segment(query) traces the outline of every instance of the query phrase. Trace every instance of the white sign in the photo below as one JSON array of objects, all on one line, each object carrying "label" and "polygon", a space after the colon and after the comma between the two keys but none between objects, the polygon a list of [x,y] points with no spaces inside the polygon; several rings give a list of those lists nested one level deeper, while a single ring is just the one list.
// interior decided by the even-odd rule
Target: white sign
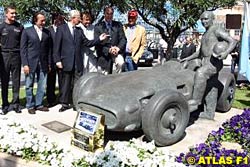
[{"label": "white sign", "polygon": [[85,111],[80,111],[77,118],[76,122],[75,127],[76,128],[80,130],[89,134],[92,134],[93,135],[98,127],[99,123],[100,123],[101,115],[100,115],[93,113]]}]

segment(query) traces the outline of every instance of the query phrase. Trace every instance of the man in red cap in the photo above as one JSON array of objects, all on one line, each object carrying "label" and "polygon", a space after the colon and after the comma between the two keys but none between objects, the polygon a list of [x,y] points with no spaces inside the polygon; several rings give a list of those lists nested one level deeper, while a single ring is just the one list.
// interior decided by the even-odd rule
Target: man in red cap
[{"label": "man in red cap", "polygon": [[137,70],[137,64],[139,59],[142,55],[147,44],[146,39],[146,32],[145,28],[140,25],[137,25],[136,22],[138,17],[138,13],[136,10],[132,10],[128,12],[128,23],[124,25],[124,30],[127,40],[125,55],[125,61],[126,65],[125,67],[125,71],[130,71]]}]

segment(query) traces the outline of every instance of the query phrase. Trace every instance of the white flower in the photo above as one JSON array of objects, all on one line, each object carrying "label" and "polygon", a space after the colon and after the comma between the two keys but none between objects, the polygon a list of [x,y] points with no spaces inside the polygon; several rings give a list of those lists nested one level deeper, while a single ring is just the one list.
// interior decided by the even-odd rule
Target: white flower
[{"label": "white flower", "polygon": [[46,156],[42,154],[40,154],[40,158],[43,162],[44,161],[46,160]]},{"label": "white flower", "polygon": [[36,128],[33,126],[18,122],[19,121],[8,119],[0,119],[0,151],[4,151],[11,154],[15,154],[20,157],[26,153],[20,150],[30,151],[38,157],[39,161],[49,163],[53,167],[73,167],[72,163],[81,160],[88,162],[91,165],[106,167],[122,167],[126,166],[147,167],[172,167],[185,166],[175,162],[174,158],[167,149],[163,151],[161,151],[155,146],[153,141],[148,143],[142,141],[137,139],[133,139],[128,142],[110,141],[103,151],[98,151],[94,153],[76,154],[70,151],[60,147],[53,142],[46,136],[38,132]]},{"label": "white flower", "polygon": [[50,162],[51,166],[54,167],[58,167],[59,165],[59,164],[58,160],[54,157],[53,157]]},{"label": "white flower", "polygon": [[72,163],[74,160],[73,156],[69,156],[71,155],[67,156],[64,158],[63,157],[61,161],[62,167],[71,167],[72,165]]},{"label": "white flower", "polygon": [[21,156],[22,154],[22,150],[21,152],[20,150],[16,152],[17,157],[18,156]]}]

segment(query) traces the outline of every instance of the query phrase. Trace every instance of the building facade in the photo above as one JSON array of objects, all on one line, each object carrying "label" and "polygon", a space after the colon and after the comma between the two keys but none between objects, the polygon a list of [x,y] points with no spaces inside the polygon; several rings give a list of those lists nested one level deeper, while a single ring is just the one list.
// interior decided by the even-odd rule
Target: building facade
[{"label": "building facade", "polygon": [[216,19],[222,26],[226,28],[226,29],[233,38],[240,40],[241,33],[243,25],[244,13],[244,5],[242,1],[238,1],[236,5],[232,8],[230,9],[223,8],[225,9],[219,9],[214,12]]}]

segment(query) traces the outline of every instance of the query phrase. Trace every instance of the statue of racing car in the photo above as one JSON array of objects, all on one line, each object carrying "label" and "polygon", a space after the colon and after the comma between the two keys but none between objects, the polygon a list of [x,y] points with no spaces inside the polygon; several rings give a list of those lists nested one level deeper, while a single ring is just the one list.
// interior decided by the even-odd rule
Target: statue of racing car
[{"label": "statue of racing car", "polygon": [[[163,65],[155,67],[149,70],[140,70],[118,74],[106,75],[107,76],[97,73],[88,73],[81,77],[75,85],[73,92],[73,102],[77,110],[91,111],[105,115],[105,123],[108,130],[115,131],[132,131],[142,129],[146,137],[149,141],[154,140],[156,145],[163,146],[170,145],[179,141],[182,137],[189,122],[190,112],[194,111],[199,107],[193,108],[188,105],[188,101],[191,100],[194,82],[195,71],[183,68],[181,63],[174,61],[168,61]],[[218,76],[217,79],[222,86],[219,87],[219,95],[217,103],[217,110],[226,112],[230,109],[233,101],[235,89],[235,81],[234,77],[231,73],[221,71]]]}]

